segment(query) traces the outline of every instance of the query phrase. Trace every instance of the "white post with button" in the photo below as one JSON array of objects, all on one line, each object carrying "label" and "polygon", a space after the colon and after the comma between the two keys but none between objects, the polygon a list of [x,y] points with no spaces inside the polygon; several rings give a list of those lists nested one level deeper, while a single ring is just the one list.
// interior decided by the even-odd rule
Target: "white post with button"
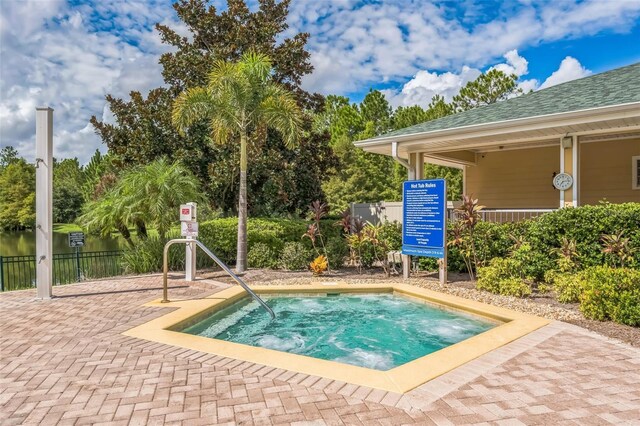
[{"label": "white post with button", "polygon": [[[197,203],[192,202],[180,205],[181,235],[189,240],[195,240],[198,235],[197,208]],[[186,243],[185,264],[185,281],[195,281],[196,275],[196,244],[192,243]]]}]

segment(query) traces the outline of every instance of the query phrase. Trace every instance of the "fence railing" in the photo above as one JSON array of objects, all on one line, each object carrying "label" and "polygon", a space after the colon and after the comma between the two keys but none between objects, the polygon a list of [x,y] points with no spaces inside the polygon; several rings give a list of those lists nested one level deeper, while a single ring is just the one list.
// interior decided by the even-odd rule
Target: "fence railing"
[{"label": "fence railing", "polygon": [[[377,203],[351,203],[351,210],[352,217],[357,217],[364,221],[368,221],[374,223],[383,223],[396,221],[402,224],[402,202],[381,202]],[[512,222],[517,222],[534,218],[548,212],[554,211],[556,209],[484,209],[480,211],[482,221],[499,223]],[[453,207],[455,203],[449,202],[447,210],[448,220],[455,221],[457,214]]]},{"label": "fence railing", "polygon": [[[61,253],[53,255],[53,285],[67,284],[92,279],[121,275],[123,270],[120,260],[123,251],[100,251],[96,252]],[[0,291],[6,291],[36,287],[36,256],[0,256]]]},{"label": "fence railing", "polygon": [[[554,209],[484,209],[480,211],[481,219],[487,222],[501,223],[522,221],[534,218],[546,213],[554,211]],[[454,210],[449,210],[449,220],[455,220],[458,213]]]}]

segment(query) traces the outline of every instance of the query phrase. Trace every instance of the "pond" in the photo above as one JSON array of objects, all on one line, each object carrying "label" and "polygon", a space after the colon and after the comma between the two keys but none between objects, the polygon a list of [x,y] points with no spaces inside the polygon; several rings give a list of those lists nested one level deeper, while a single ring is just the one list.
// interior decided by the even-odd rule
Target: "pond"
[{"label": "pond", "polygon": [[[35,231],[22,231],[0,232],[0,256],[35,255],[36,250],[35,241]],[[93,235],[85,234],[85,245],[81,250],[85,252],[92,251],[101,251],[120,250],[124,245],[122,238],[103,238]],[[68,244],[68,234],[65,232],[56,232],[54,227],[53,242],[53,254],[76,252],[74,248],[70,248]]]}]

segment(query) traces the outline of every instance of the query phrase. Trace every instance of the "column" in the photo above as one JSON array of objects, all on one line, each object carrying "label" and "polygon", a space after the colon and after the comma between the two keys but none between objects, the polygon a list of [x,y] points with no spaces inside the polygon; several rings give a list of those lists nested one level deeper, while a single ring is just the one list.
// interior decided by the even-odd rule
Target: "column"
[{"label": "column", "polygon": [[53,225],[52,209],[53,157],[52,153],[53,133],[53,109],[46,107],[36,109],[36,271],[37,299],[50,299],[52,295],[53,270],[52,247]]},{"label": "column", "polygon": [[577,207],[579,204],[579,146],[577,138],[578,137],[572,136],[569,144],[561,142],[561,153],[560,157],[561,165],[561,172],[569,174],[573,177],[573,183],[572,187],[564,191],[560,191],[560,207]]}]

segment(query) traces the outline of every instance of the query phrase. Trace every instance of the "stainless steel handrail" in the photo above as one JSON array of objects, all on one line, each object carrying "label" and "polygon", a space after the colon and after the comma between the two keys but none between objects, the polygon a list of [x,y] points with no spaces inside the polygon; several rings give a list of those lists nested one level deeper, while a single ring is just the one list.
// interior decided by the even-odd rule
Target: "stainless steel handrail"
[{"label": "stainless steel handrail", "polygon": [[[163,255],[163,298],[161,302],[165,303],[169,302],[168,297],[168,251],[171,245],[178,243],[194,244],[207,254],[214,261],[246,291],[250,294],[252,298],[258,302],[270,315],[272,319],[275,319],[275,314],[271,308],[254,292],[249,288],[247,284],[234,273],[200,241],[193,239],[172,239],[165,244]],[[191,250],[195,250],[194,246]]]}]

